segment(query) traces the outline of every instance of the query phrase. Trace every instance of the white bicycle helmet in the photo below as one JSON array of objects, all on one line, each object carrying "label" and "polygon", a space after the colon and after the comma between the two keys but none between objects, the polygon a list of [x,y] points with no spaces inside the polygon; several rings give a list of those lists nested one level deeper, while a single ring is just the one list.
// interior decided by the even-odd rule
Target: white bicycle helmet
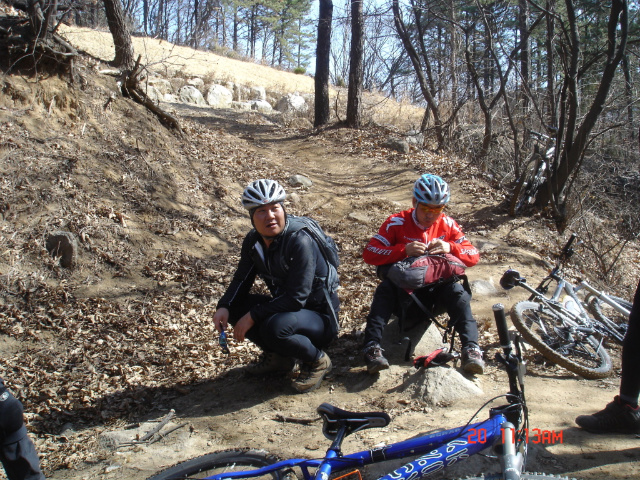
[{"label": "white bicycle helmet", "polygon": [[450,199],[450,191],[447,183],[443,179],[438,176],[430,174],[424,174],[414,183],[414,197],[419,203],[423,203],[431,205],[443,205],[448,203]]},{"label": "white bicycle helmet", "polygon": [[286,193],[284,189],[277,181],[268,179],[261,179],[253,182],[246,187],[242,195],[242,204],[246,209],[251,210],[260,206],[278,202],[283,202],[286,197]]}]

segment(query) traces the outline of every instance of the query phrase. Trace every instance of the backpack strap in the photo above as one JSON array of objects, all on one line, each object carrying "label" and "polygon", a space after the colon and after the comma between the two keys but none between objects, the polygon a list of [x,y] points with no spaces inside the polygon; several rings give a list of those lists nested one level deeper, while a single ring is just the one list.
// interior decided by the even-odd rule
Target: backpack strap
[{"label": "backpack strap", "polygon": [[326,283],[323,286],[323,290],[328,308],[330,312],[332,324],[333,333],[337,335],[339,331],[339,325],[340,327],[338,315],[335,309],[334,309],[330,294]]},{"label": "backpack strap", "polygon": [[[443,336],[442,334],[443,343],[450,343],[450,351],[453,351],[454,347],[455,338],[456,332],[453,324],[449,324],[445,326],[438,322],[435,316],[419,299],[412,291],[409,295],[416,304],[429,318],[429,320],[436,324],[439,328],[443,330]],[[449,341],[449,335],[451,336]]]}]

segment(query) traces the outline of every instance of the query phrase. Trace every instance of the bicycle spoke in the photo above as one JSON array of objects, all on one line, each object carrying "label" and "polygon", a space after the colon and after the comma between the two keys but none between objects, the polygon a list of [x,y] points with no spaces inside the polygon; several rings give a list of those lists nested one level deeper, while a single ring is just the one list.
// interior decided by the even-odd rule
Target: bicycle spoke
[{"label": "bicycle spoke", "polygon": [[[625,336],[628,324],[628,316],[619,312],[613,307],[600,299],[593,297],[588,300],[589,309],[598,323],[599,329],[606,335],[621,343]],[[610,297],[617,303],[628,310],[631,310],[631,303],[623,299],[616,297]]]},{"label": "bicycle spoke", "polygon": [[586,332],[574,329],[565,317],[559,312],[554,311],[545,306],[535,302],[524,301],[516,304],[512,310],[512,320],[525,339],[536,348],[548,359],[586,378],[600,378],[606,375],[611,367],[610,358],[600,343]]}]

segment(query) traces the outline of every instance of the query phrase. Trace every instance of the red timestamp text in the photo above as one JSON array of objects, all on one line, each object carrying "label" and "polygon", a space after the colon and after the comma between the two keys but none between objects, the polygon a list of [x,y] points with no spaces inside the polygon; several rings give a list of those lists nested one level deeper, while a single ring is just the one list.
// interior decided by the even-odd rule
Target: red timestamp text
[{"label": "red timestamp text", "polygon": [[[525,428],[519,431],[520,436],[526,443],[541,444],[563,444],[563,431],[548,430],[544,430],[536,428],[531,429]],[[469,434],[467,439],[469,444],[486,443],[488,440],[487,430],[483,428],[473,428],[469,430]],[[501,434],[501,440],[504,444],[507,441],[515,442],[516,432],[512,429],[508,436],[503,428]]]}]

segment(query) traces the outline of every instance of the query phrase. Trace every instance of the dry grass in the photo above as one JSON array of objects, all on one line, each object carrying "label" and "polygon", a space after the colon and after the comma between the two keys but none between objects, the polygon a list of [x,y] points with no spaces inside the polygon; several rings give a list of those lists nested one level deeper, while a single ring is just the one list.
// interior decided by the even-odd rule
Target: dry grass
[{"label": "dry grass", "polygon": [[[248,86],[263,86],[267,91],[282,94],[297,92],[301,94],[314,94],[314,79],[306,75],[299,75],[255,63],[238,60],[212,53],[175,45],[167,41],[143,37],[132,37],[136,57],[141,54],[142,62],[151,70],[167,78],[178,77],[187,78],[196,77],[211,79],[217,83],[232,82]],[[407,129],[420,124],[424,109],[403,102],[399,103],[374,92],[365,92],[363,100],[364,107],[363,116],[365,122],[373,121],[378,124],[394,125],[402,129]],[[68,41],[82,51],[104,62],[109,62],[114,58],[115,52],[112,36],[109,32],[61,25],[61,32]],[[345,119],[347,93],[346,89],[332,88],[330,92],[332,114],[339,119]]]},{"label": "dry grass", "polygon": [[[237,82],[249,86],[263,86],[270,91],[297,91],[301,93],[313,93],[313,78],[303,75],[297,75],[253,63],[249,63],[203,51],[175,45],[166,41],[144,37],[132,37],[136,57],[141,54],[143,63],[154,71],[168,77],[178,76],[191,77],[213,76],[218,82],[227,81]],[[111,61],[114,57],[114,46],[111,34],[106,31],[100,31],[74,26],[65,26],[61,33],[71,43],[87,53],[106,62]]]}]

